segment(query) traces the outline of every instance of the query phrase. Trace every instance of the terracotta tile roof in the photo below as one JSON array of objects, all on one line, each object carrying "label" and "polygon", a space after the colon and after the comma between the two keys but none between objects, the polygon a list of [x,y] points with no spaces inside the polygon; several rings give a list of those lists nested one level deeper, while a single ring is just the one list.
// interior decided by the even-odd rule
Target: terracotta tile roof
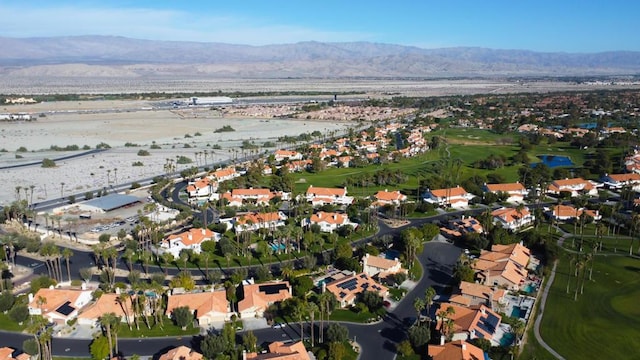
[{"label": "terracotta tile roof", "polygon": [[276,212],[271,212],[267,213],[249,213],[238,217],[237,222],[238,225],[242,225],[247,224],[251,222],[254,224],[261,224],[280,221],[281,219],[280,213]]},{"label": "terracotta tile roof", "polygon": [[[84,290],[57,289],[41,288],[33,297],[33,301],[29,302],[29,307],[35,309],[41,308],[43,315],[49,312],[53,312],[68,301],[74,304],[82,294],[88,292]],[[41,297],[47,301],[39,307],[38,303],[38,298]]]},{"label": "terracotta tile roof", "polygon": [[382,191],[382,190],[377,192],[375,196],[378,200],[385,201],[401,201],[406,200],[407,196],[399,192],[398,190],[390,192],[386,190]]},{"label": "terracotta tile roof", "polygon": [[[249,310],[258,310],[263,311],[271,304],[285,300],[292,297],[290,289],[290,285],[288,281],[284,281],[280,282],[277,282],[243,285],[244,298],[238,302],[238,311],[241,312]],[[274,288],[279,290],[276,292],[270,291],[269,288]]]},{"label": "terracotta tile roof", "polygon": [[260,197],[267,197],[271,195],[271,191],[268,189],[255,189],[252,188],[248,189],[233,189],[231,193],[233,197],[251,197],[255,198]]},{"label": "terracotta tile roof", "polygon": [[382,271],[387,270],[393,267],[398,265],[399,261],[395,260],[386,259],[386,258],[379,256],[368,256],[367,259],[367,265],[382,269]]},{"label": "terracotta tile roof", "polygon": [[246,354],[246,360],[311,360],[302,342],[299,342],[287,344],[277,341],[269,344],[269,353],[262,354],[250,353]]},{"label": "terracotta tile roof", "polygon": [[177,294],[169,296],[167,303],[166,314],[171,314],[175,308],[186,306],[191,310],[194,311],[197,319],[211,312],[226,313],[229,311],[229,305],[225,291],[215,291],[211,292]]},{"label": "terracotta tile roof", "polygon": [[213,173],[212,175],[217,179],[225,178],[233,175],[236,174],[235,168],[227,168],[219,170],[218,170],[214,172]]},{"label": "terracotta tile roof", "polygon": [[188,347],[184,346],[180,346],[160,355],[159,360],[203,360],[203,355],[195,351]]},{"label": "terracotta tile roof", "polygon": [[[491,340],[501,320],[501,316],[482,304],[477,308],[470,308],[448,303],[441,303],[439,309],[436,314],[439,316],[445,312],[447,308],[452,307],[455,313],[450,316],[454,323],[454,333],[467,332],[474,331],[482,337],[488,340]],[[497,318],[497,323],[493,332],[491,332],[491,327],[481,326],[490,316]],[[437,328],[441,329],[443,325],[440,318],[437,324]]]},{"label": "terracotta tile roof", "polygon": [[513,244],[505,245],[496,244],[491,247],[492,252],[507,254],[509,255],[509,259],[515,262],[522,267],[526,267],[530,259],[531,254],[530,250],[526,247],[518,243]]},{"label": "terracotta tile roof", "polygon": [[428,355],[434,360],[485,360],[484,352],[479,348],[462,340],[458,340],[447,343],[443,345],[428,345]]},{"label": "terracotta tile roof", "polygon": [[457,186],[457,187],[445,189],[441,189],[431,190],[432,195],[442,198],[449,197],[463,196],[463,195],[467,194],[467,192],[463,187]]},{"label": "terracotta tile roof", "polygon": [[493,291],[490,287],[485,285],[474,283],[469,282],[461,281],[458,291],[463,295],[489,300]]},{"label": "terracotta tile roof", "polygon": [[640,181],[640,174],[636,173],[626,173],[624,174],[609,174],[608,177],[615,181],[620,182],[636,181]]},{"label": "terracotta tile roof", "polygon": [[274,154],[277,157],[285,158],[288,157],[294,157],[299,155],[299,153],[295,151],[293,151],[278,149],[280,150],[276,150]]},{"label": "terracotta tile roof", "polygon": [[507,223],[512,223],[517,221],[531,214],[530,213],[527,207],[525,207],[519,211],[515,208],[501,208],[495,210],[491,213],[493,217],[498,217],[502,219]]},{"label": "terracotta tile roof", "polygon": [[555,180],[548,188],[553,191],[561,191],[565,189],[578,188],[586,190],[590,190],[594,188],[591,183],[581,178],[573,178],[571,179],[567,179]]},{"label": "terracotta tile roof", "polygon": [[[365,290],[378,292],[382,295],[386,294],[388,290],[385,286],[378,283],[369,276],[364,273],[360,273],[360,274],[348,276],[332,282],[326,285],[326,290],[329,291],[335,295],[338,301],[349,303],[359,294]],[[351,286],[345,286],[348,284],[354,284]]]},{"label": "terracotta tile roof", "polygon": [[333,212],[327,212],[319,211],[311,216],[310,221],[312,223],[318,223],[325,222],[331,224],[341,225],[347,223],[349,219],[347,215]]},{"label": "terracotta tile roof", "polygon": [[122,318],[126,316],[123,307],[130,316],[133,314],[130,300],[128,299],[121,305],[118,300],[119,294],[104,294],[92,304],[87,307],[82,313],[78,315],[78,318],[82,318],[86,319],[95,320],[99,319],[104,313],[113,313]]},{"label": "terracotta tile roof", "polygon": [[553,215],[557,217],[578,218],[584,213],[589,216],[596,218],[600,215],[596,211],[585,209],[578,209],[572,206],[564,205],[557,205],[552,207],[552,211]]},{"label": "terracotta tile roof", "polygon": [[192,192],[202,188],[208,187],[211,183],[211,180],[208,178],[205,178],[198,180],[193,183],[188,185],[187,190],[188,192]]},{"label": "terracotta tile roof", "polygon": [[347,191],[346,188],[332,188],[316,187],[310,186],[306,192],[307,196],[312,195],[320,197],[324,196],[333,197],[337,197],[346,196]]},{"label": "terracotta tile roof", "polygon": [[190,245],[202,243],[204,241],[214,239],[215,233],[209,229],[197,228],[193,228],[186,231],[178,234],[170,235],[167,240],[181,239],[179,240],[185,245]]},{"label": "terracotta tile roof", "polygon": [[525,187],[520,183],[516,182],[516,183],[491,184],[486,184],[487,189],[492,192],[519,192],[526,191]]},{"label": "terracotta tile roof", "polygon": [[12,355],[14,351],[14,349],[7,347],[3,347],[1,348],[0,349],[0,360],[6,360],[13,359]]}]

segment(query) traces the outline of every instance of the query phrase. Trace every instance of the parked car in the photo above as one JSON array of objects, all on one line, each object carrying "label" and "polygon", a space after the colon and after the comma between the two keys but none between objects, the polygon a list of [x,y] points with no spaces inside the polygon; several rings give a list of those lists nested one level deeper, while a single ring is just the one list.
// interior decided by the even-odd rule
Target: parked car
[{"label": "parked car", "polygon": [[280,329],[286,327],[286,324],[284,323],[277,323],[272,326],[275,329]]}]

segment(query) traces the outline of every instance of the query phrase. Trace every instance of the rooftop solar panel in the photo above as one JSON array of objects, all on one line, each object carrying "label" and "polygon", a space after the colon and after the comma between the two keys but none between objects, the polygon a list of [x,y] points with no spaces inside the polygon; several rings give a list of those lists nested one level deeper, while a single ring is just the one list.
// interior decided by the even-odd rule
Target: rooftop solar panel
[{"label": "rooftop solar panel", "polygon": [[72,305],[71,307],[71,303],[69,300],[62,305],[56,309],[56,313],[57,312],[63,315],[67,316],[72,313],[75,309]]},{"label": "rooftop solar panel", "polygon": [[272,294],[276,294],[280,292],[282,290],[287,290],[288,288],[287,284],[283,283],[278,283],[280,284],[260,285],[259,287],[259,291],[269,295]]},{"label": "rooftop solar panel", "polygon": [[487,317],[485,321],[486,322],[492,327],[495,329],[498,326],[499,320],[500,322],[499,318],[494,315],[490,313],[487,313]]},{"label": "rooftop solar panel", "polygon": [[339,293],[340,298],[344,298],[346,295],[346,293],[342,292]]}]

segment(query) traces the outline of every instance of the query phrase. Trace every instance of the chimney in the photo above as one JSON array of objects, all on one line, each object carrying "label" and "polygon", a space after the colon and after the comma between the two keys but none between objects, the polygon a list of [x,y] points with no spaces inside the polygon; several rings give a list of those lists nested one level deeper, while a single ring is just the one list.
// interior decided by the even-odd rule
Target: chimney
[{"label": "chimney", "polygon": [[464,340],[461,345],[463,351],[466,351],[466,343]]},{"label": "chimney", "polygon": [[441,346],[445,345],[445,337],[446,336],[442,335],[440,337],[440,344]]},{"label": "chimney", "polygon": [[203,227],[201,230],[202,235],[206,235],[206,231]]},{"label": "chimney", "polygon": [[28,299],[29,303],[33,302],[34,298],[34,294],[30,293],[28,295]]},{"label": "chimney", "polygon": [[193,240],[193,238],[192,233],[189,233],[188,236],[188,240]]}]

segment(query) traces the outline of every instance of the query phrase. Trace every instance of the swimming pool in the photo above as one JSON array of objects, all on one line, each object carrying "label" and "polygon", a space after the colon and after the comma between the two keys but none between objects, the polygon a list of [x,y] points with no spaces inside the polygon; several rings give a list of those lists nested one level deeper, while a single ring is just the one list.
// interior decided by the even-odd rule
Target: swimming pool
[{"label": "swimming pool", "polygon": [[531,294],[535,292],[536,290],[536,286],[532,283],[527,283],[523,289],[523,291],[528,292],[526,293]]},{"label": "swimming pool", "polygon": [[510,346],[513,342],[515,338],[515,335],[512,333],[505,333],[501,339],[500,340],[500,344],[502,347],[506,347]]},{"label": "swimming pool", "polygon": [[518,306],[513,306],[510,317],[520,318],[524,316],[522,309]]}]

